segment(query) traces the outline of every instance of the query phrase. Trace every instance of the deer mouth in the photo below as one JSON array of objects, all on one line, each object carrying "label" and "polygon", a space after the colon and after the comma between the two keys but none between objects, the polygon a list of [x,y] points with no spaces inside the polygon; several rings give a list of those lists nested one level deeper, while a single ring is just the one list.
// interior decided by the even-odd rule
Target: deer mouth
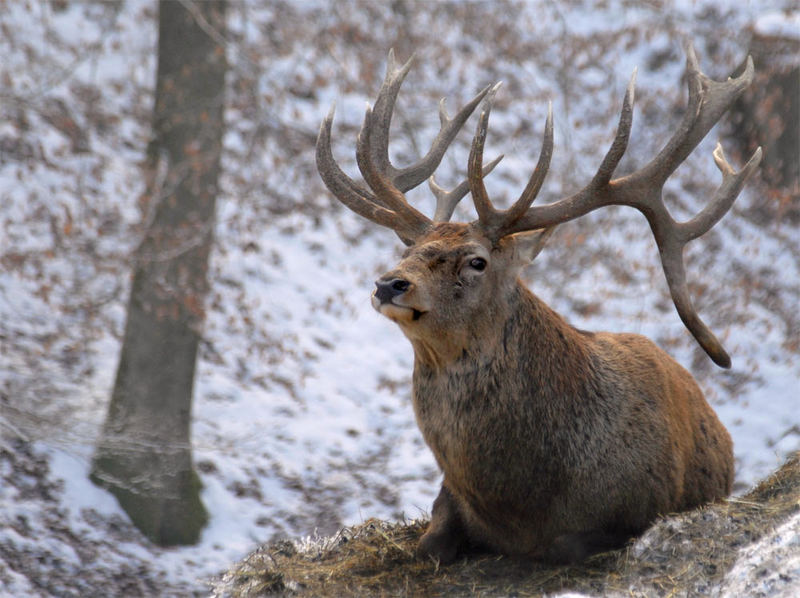
[{"label": "deer mouth", "polygon": [[372,299],[373,307],[384,316],[397,323],[405,323],[416,322],[422,318],[427,312],[408,306],[399,305],[391,301],[382,302],[373,295]]}]

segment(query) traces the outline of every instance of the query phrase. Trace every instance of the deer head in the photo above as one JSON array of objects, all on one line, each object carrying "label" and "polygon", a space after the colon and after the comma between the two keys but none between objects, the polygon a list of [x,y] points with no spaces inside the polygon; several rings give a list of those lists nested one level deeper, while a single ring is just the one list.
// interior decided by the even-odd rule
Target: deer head
[{"label": "deer head", "polygon": [[[749,57],[743,74],[723,82],[713,81],[701,72],[693,48],[687,48],[688,107],[678,128],[662,149],[647,165],[624,177],[611,179],[627,147],[632,124],[635,71],[625,94],[616,136],[592,180],[575,194],[546,205],[532,206],[546,176],[553,149],[552,106],[548,112],[538,164],[519,198],[507,211],[494,208],[482,180],[495,166],[499,158],[484,166],[482,157],[492,102],[500,84],[483,89],[451,119],[440,102],[441,127],[428,153],[417,162],[405,168],[394,167],[388,157],[389,127],[397,95],[412,61],[398,67],[390,51],[386,76],[373,109],[368,108],[357,142],[356,161],[367,187],[346,176],[333,159],[330,142],[333,109],[323,121],[317,143],[317,167],[328,189],[351,210],[376,223],[392,229],[409,247],[398,266],[378,279],[372,304],[384,315],[398,323],[419,352],[433,352],[441,359],[466,349],[470,338],[481,337],[482,311],[495,314],[503,310],[502,296],[513,291],[519,269],[536,257],[555,226],[607,205],[626,205],[643,212],[651,227],[674,305],[688,330],[717,365],[730,368],[730,357],[694,309],[688,292],[682,255],[685,245],[711,229],[729,210],[745,182],[761,161],[760,147],[738,173],[727,161],[719,144],[712,154],[723,180],[707,205],[690,221],[676,223],[665,206],[662,196],[664,184],[752,80],[754,67]],[[460,128],[479,104],[484,102],[469,155],[466,180],[452,190],[443,190],[433,179],[433,174]],[[432,220],[410,205],[403,194],[427,179],[437,200]],[[470,223],[449,223],[456,205],[469,191],[479,217]]]}]

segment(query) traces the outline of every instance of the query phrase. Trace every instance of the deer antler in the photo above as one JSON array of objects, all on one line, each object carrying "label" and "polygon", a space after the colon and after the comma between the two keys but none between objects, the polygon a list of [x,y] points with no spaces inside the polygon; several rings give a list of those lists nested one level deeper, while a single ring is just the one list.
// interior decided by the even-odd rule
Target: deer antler
[{"label": "deer antler", "polygon": [[487,96],[479,121],[468,160],[468,183],[479,218],[477,222],[490,239],[495,242],[508,233],[508,229],[524,216],[536,197],[546,177],[553,149],[553,125],[552,104],[549,105],[545,127],[544,138],[537,165],[520,197],[509,209],[504,211],[496,209],[492,204],[483,183],[482,157],[484,144],[488,129],[488,120],[494,97],[500,86],[499,82],[491,90]]},{"label": "deer antler", "polygon": [[[470,190],[469,185],[469,179],[466,179],[449,191],[446,190],[436,183],[434,176],[431,176],[428,180],[430,189],[437,199],[435,213],[433,218],[434,222],[448,222],[452,216],[457,205]],[[502,155],[483,167],[482,174],[484,177],[490,173],[498,163],[503,159]]]},{"label": "deer antler", "polygon": [[[415,163],[400,169],[391,164],[388,153],[390,124],[398,92],[410,68],[413,57],[398,69],[393,50],[389,51],[386,76],[376,99],[374,109],[368,107],[357,145],[357,160],[361,173],[371,190],[365,188],[344,173],[333,158],[330,141],[333,113],[333,108],[321,125],[316,151],[317,167],[324,182],[330,191],[349,208],[367,219],[394,230],[406,244],[410,244],[429,229],[434,222],[411,206],[403,194],[431,176],[440,163],[445,152],[467,119],[489,91],[489,86],[481,91],[451,118],[447,115],[444,98],[440,103],[440,129],[427,154]],[[456,204],[464,194],[456,199],[455,189],[452,193],[440,192],[435,219],[439,220],[446,212],[448,220]],[[487,174],[498,160],[484,170]]]},{"label": "deer antler", "polygon": [[[757,149],[739,173],[728,163],[719,143],[713,153],[714,159],[723,176],[722,182],[709,203],[693,218],[686,222],[675,222],[662,200],[663,184],[688,156],[732,103],[753,80],[753,63],[749,56],[744,73],[724,82],[713,81],[700,71],[694,50],[690,45],[687,49],[687,71],[689,98],[687,110],[676,132],[652,161],[632,174],[611,181],[614,171],[626,150],[631,129],[634,95],[635,71],[626,92],[617,133],[613,142],[592,181],[576,194],[547,205],[530,207],[529,190],[540,184],[535,173],[522,196],[512,208],[504,213],[494,209],[489,202],[478,170],[490,105],[484,110],[473,144],[470,161],[470,185],[479,215],[477,224],[495,238],[518,232],[549,227],[577,218],[598,208],[610,205],[624,205],[636,208],[647,218],[659,249],[660,257],[673,302],[684,324],[715,363],[722,367],[730,367],[730,358],[719,341],[699,317],[692,304],[687,288],[682,252],[686,244],[711,229],[730,208],[747,179],[755,170],[761,160],[761,148]],[[544,147],[552,144],[546,133]]]}]

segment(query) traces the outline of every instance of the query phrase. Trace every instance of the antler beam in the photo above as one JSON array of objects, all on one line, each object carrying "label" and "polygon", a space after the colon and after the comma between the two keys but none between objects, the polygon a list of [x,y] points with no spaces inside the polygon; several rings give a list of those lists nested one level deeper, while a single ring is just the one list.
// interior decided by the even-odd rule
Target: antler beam
[{"label": "antler beam", "polygon": [[682,255],[686,244],[709,230],[729,210],[748,177],[756,170],[761,158],[761,148],[757,149],[739,173],[728,163],[719,144],[714,152],[714,159],[723,176],[723,181],[706,207],[696,216],[687,222],[679,223],[672,218],[663,201],[663,185],[699,143],[735,100],[753,80],[753,61],[749,56],[745,71],[738,77],[722,82],[713,81],[700,71],[694,50],[690,45],[687,50],[687,72],[689,95],[688,107],[678,129],[654,159],[641,169],[627,176],[611,180],[614,171],[626,149],[631,129],[634,94],[635,72],[627,89],[616,136],[599,169],[590,183],[574,195],[546,205],[530,207],[515,223],[503,228],[505,234],[549,227],[577,218],[598,208],[610,205],[623,205],[636,208],[647,218],[658,246],[662,264],[673,301],[684,324],[715,363],[722,367],[730,367],[730,358],[719,341],[698,316],[689,297]]}]

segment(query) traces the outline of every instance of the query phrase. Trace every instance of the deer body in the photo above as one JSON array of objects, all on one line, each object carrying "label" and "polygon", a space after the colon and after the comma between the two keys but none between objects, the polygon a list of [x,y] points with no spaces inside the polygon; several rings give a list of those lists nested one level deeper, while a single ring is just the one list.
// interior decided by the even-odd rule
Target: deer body
[{"label": "deer body", "polygon": [[[445,496],[454,503],[447,509],[434,509],[432,527],[444,526],[436,539],[452,552],[471,542],[505,553],[521,553],[575,561],[574,548],[555,554],[547,549],[562,535],[598,534],[621,541],[645,529],[658,515],[689,508],[724,497],[730,492],[733,476],[732,442],[690,374],[648,339],[632,334],[589,333],[575,329],[526,288],[515,274],[524,262],[513,241],[485,253],[487,262],[480,273],[473,272],[463,263],[487,242],[459,225],[440,225],[441,230],[420,241],[398,266],[382,278],[410,282],[406,290],[385,303],[375,299],[376,308],[396,321],[414,346],[413,401],[417,422],[444,475]],[[426,304],[459,306],[454,314],[433,313]],[[444,551],[434,546],[430,551],[441,559]]]},{"label": "deer body", "polygon": [[[369,108],[358,141],[357,160],[369,190],[344,175],[329,151],[332,114],[323,122],[317,146],[317,163],[322,178],[338,199],[363,216],[393,229],[409,247],[396,267],[379,278],[371,302],[380,313],[397,323],[414,348],[413,401],[417,423],[445,477],[428,528],[420,543],[419,552],[449,563],[468,545],[560,561],[577,561],[596,551],[613,547],[645,529],[658,515],[692,508],[728,495],[733,481],[732,441],[688,372],[653,343],[640,335],[584,332],[574,328],[527,289],[517,276],[536,256],[557,224],[610,204],[634,206],[645,214],[655,237],[673,300],[685,325],[715,362],[727,368],[731,359],[691,306],[681,257],[684,245],[705,232],[723,216],[760,160],[760,149],[738,173],[727,163],[719,146],[713,155],[724,179],[713,199],[695,218],[682,224],[672,220],[661,199],[663,183],[752,79],[752,62],[741,77],[717,84],[700,73],[692,49],[688,54],[690,105],[682,124],[657,157],[641,169],[622,179],[610,179],[626,148],[631,125],[633,80],[627,91],[616,138],[591,183],[575,195],[544,206],[530,207],[544,179],[552,150],[552,117],[549,113],[539,162],[521,197],[507,211],[497,210],[489,201],[482,179],[498,161],[482,167],[482,153],[494,88],[483,90],[451,120],[441,108],[442,128],[427,156],[405,169],[396,169],[388,160],[388,128],[396,95],[410,64],[396,70],[393,55],[373,113]],[[438,202],[433,221],[410,206],[402,193],[431,175],[458,129],[483,98],[485,102],[468,161],[468,180],[448,193],[430,181]],[[470,223],[447,223],[457,202],[470,191],[479,219]]]}]

